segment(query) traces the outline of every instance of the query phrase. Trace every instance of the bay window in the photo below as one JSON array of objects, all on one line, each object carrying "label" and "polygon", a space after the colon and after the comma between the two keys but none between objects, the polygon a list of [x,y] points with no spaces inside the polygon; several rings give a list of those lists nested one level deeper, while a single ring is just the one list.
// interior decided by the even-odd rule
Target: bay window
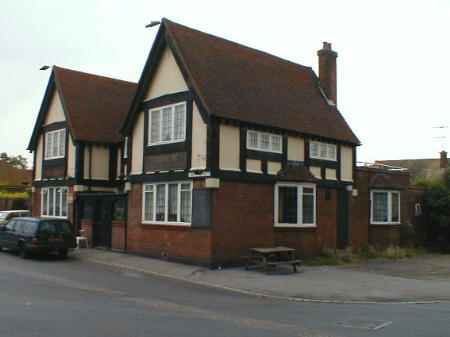
[{"label": "bay window", "polygon": [[371,193],[371,224],[400,224],[400,191],[394,191],[372,190]]},{"label": "bay window", "polygon": [[180,142],[185,141],[186,125],[186,103],[183,102],[162,107],[160,107],[149,110],[148,115],[149,126],[148,130],[149,134],[148,141],[148,146]]},{"label": "bay window", "polygon": [[316,188],[314,184],[279,183],[275,187],[275,226],[286,227],[316,227]]},{"label": "bay window", "polygon": [[66,218],[68,213],[67,198],[67,187],[49,187],[41,189],[41,215],[48,217],[61,217]]},{"label": "bay window", "polygon": [[53,131],[49,131],[45,133],[45,159],[51,159],[64,158],[65,154],[66,130],[64,129],[60,129]]},{"label": "bay window", "polygon": [[170,182],[168,183],[163,183],[147,184],[143,185],[143,223],[183,224],[186,225],[190,225],[191,221],[192,207],[192,182]]}]

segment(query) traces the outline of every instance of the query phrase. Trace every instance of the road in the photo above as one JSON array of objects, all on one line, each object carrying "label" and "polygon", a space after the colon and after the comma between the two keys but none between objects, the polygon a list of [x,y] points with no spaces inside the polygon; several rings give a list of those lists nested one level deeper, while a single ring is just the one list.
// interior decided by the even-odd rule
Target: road
[{"label": "road", "polygon": [[396,304],[373,304],[369,305],[301,303],[259,298],[136,273],[123,271],[83,261],[73,257],[65,261],[54,258],[42,258],[30,260],[24,260],[3,251],[0,255],[0,337],[7,337],[80,337],[117,337],[222,336],[226,337],[239,336],[396,336],[442,337],[450,335],[450,303],[412,305]]}]

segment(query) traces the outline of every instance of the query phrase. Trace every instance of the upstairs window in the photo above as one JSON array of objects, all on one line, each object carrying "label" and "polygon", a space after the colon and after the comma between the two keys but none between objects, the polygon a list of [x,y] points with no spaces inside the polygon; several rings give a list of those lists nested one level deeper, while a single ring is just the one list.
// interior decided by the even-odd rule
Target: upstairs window
[{"label": "upstairs window", "polygon": [[326,143],[322,142],[315,141],[311,141],[310,144],[310,158],[315,159],[327,160],[332,161],[337,161],[337,149],[335,144]]},{"label": "upstairs window", "polygon": [[186,103],[183,102],[149,110],[149,129],[148,146],[181,142],[185,141],[186,125]]},{"label": "upstairs window", "polygon": [[60,130],[50,131],[45,134],[45,159],[51,159],[64,158],[65,154],[66,130],[64,129],[58,129]]},{"label": "upstairs window", "polygon": [[371,193],[371,224],[400,224],[400,192],[396,191],[392,191],[373,190]]},{"label": "upstairs window", "polygon": [[252,130],[247,130],[247,149],[261,151],[278,153],[282,153],[282,136],[275,134],[256,131]]}]

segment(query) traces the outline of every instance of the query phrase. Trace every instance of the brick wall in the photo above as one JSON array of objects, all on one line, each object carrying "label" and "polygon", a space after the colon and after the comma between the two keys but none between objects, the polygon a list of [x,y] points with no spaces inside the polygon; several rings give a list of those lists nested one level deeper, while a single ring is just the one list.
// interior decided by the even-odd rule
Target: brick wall
[{"label": "brick wall", "polygon": [[391,189],[400,191],[401,205],[400,213],[401,217],[401,224],[411,222],[411,213],[409,203],[409,194],[408,190],[409,184],[409,174],[404,172],[390,171],[367,168],[357,168],[355,171],[355,184],[354,188],[358,190],[358,195],[351,198],[350,207],[352,235],[351,239],[353,247],[361,247],[367,243],[379,246],[396,245],[400,243],[400,233],[398,225],[370,225],[370,193],[371,189]]},{"label": "brick wall", "polygon": [[127,245],[128,251],[147,255],[208,265],[211,263],[211,231],[208,229],[194,229],[190,227],[183,226],[161,225],[142,224],[141,220],[142,218],[141,210],[142,206],[142,184],[133,184],[128,199],[129,206],[128,211],[128,228]]},{"label": "brick wall", "polygon": [[88,246],[91,247],[92,247],[93,243],[93,223],[91,219],[82,219],[81,222],[81,232],[82,236],[86,237],[88,241]]},{"label": "brick wall", "polygon": [[337,222],[337,190],[331,189],[319,188],[317,190],[317,228],[311,228],[282,229],[280,228],[275,229],[275,244],[291,247],[297,249],[299,255],[304,256],[310,256],[315,255],[325,248],[332,249],[336,248]]},{"label": "brick wall", "polygon": [[117,250],[125,250],[125,225],[124,221],[113,221],[112,224],[112,233],[111,244],[111,248]]},{"label": "brick wall", "polygon": [[239,260],[241,256],[248,254],[248,248],[257,247],[273,246],[274,242],[273,219],[273,210],[274,200],[273,185],[265,184],[247,184],[221,181],[220,188],[214,191],[213,200],[213,253],[215,264],[226,264],[233,263]]}]

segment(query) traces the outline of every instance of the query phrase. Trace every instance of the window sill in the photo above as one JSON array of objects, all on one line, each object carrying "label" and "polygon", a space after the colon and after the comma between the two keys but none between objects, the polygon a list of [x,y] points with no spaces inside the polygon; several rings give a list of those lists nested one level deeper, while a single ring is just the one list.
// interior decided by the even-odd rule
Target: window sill
[{"label": "window sill", "polygon": [[50,160],[60,159],[64,159],[66,157],[64,156],[59,156],[57,157],[52,157],[44,158],[45,161]]},{"label": "window sill", "polygon": [[53,216],[45,215],[41,215],[41,218],[52,219],[68,219],[68,217],[66,216]]},{"label": "window sill", "polygon": [[165,226],[172,227],[170,226],[181,227],[191,227],[191,223],[173,222],[168,222],[146,221],[142,221],[142,225],[149,226]]},{"label": "window sill", "polygon": [[401,225],[401,222],[371,222],[370,225],[375,226],[397,226]]},{"label": "window sill", "polygon": [[317,228],[317,225],[315,224],[274,224],[274,227],[277,228],[301,228]]},{"label": "window sill", "polygon": [[145,146],[149,147],[153,147],[165,145],[171,144],[182,143],[186,141],[186,139],[179,139],[181,140],[170,141],[166,141],[155,143],[149,143]]}]

